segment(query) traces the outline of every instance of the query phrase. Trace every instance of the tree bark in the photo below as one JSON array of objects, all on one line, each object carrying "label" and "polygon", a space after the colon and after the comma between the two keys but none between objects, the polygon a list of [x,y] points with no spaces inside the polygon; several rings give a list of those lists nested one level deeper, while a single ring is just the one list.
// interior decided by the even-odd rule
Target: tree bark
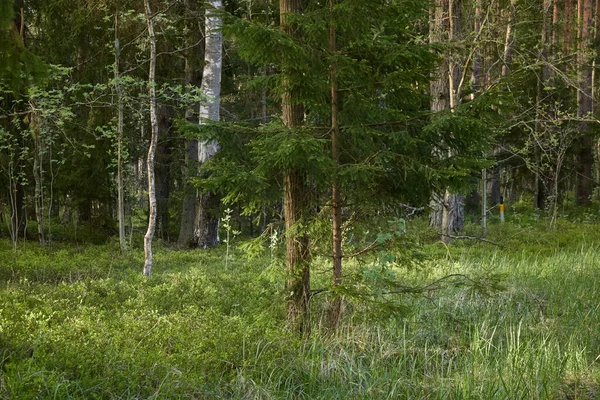
[{"label": "tree bark", "polygon": [[[198,141],[195,139],[185,139],[185,161],[182,172],[183,178],[183,200],[179,234],[177,242],[177,246],[183,248],[193,247],[194,231],[196,216],[196,206],[197,190],[191,182],[191,179],[197,175],[198,163]],[[201,86],[202,78],[202,68],[200,68],[199,61],[204,51],[202,45],[196,45],[196,43],[203,43],[201,39],[202,31],[199,25],[196,21],[195,9],[191,0],[186,0],[186,16],[188,20],[187,28],[189,32],[187,39],[187,45],[189,48],[185,56],[185,81],[187,85]],[[194,110],[186,110],[186,121],[199,123],[197,117],[194,113]],[[199,105],[195,105],[193,109],[198,110]]]},{"label": "tree bark", "polygon": [[[169,222],[169,202],[171,186],[170,184],[171,170],[171,144],[169,140],[164,139],[157,143],[157,150],[155,164],[156,194],[157,198],[157,234],[163,240],[169,240],[168,234]],[[159,136],[165,138],[169,136],[168,133],[172,127],[172,117],[173,111],[171,107],[162,105],[157,117]]]},{"label": "tree bark", "polygon": [[[220,100],[223,38],[220,30],[222,22],[219,13],[222,7],[222,0],[210,0],[206,11],[205,26],[205,63],[202,81],[202,91],[208,98],[207,102],[200,107],[200,124],[207,120],[220,121]],[[219,197],[214,193],[206,191],[201,191],[198,197],[194,234],[194,244],[200,248],[207,248],[215,246],[220,242],[218,234],[219,220],[218,210],[220,201]],[[199,143],[198,150],[198,159],[200,164],[207,162],[216,154],[220,147],[217,141]]]},{"label": "tree bark", "polygon": [[[445,110],[450,108],[450,98],[448,74],[448,57],[444,56],[435,70],[433,71],[430,82],[430,91],[431,101],[430,108],[433,113]],[[429,34],[430,43],[442,43],[447,41],[449,28],[450,27],[448,14],[449,0],[437,0],[430,11]],[[429,224],[434,227],[441,228],[442,224],[443,204],[443,199],[438,193],[433,193],[430,208]],[[444,157],[444,154],[436,154],[440,157]]]},{"label": "tree bark", "polygon": [[119,231],[119,240],[121,249],[125,250],[126,246],[125,227],[124,185],[123,162],[123,135],[124,123],[123,98],[122,89],[120,83],[120,53],[118,23],[118,10],[115,14],[115,62],[114,71],[115,87],[117,98],[117,110],[118,112],[117,127],[117,207]]},{"label": "tree bark", "polygon": [[578,87],[577,98],[578,108],[577,115],[581,120],[579,129],[581,136],[577,144],[578,149],[577,158],[578,163],[577,174],[577,179],[576,202],[580,205],[585,205],[590,204],[593,188],[594,187],[592,173],[594,157],[592,148],[593,144],[592,138],[589,133],[589,122],[585,120],[593,110],[592,86],[591,49],[592,7],[592,0],[578,0],[579,20],[578,80]]},{"label": "tree bark", "polygon": [[[431,98],[431,112],[437,112],[454,108],[459,102],[461,89],[460,85],[461,75],[460,64],[456,54],[449,52],[435,73],[430,84]],[[462,229],[464,222],[464,195],[452,193],[448,188],[444,192],[443,196],[434,196],[432,203],[432,210],[430,216],[430,224],[441,229],[442,240],[446,243],[450,242],[453,234]],[[451,43],[460,38],[462,18],[462,5],[461,0],[437,0],[435,8],[429,13],[432,17],[430,21],[430,41]],[[448,157],[452,154],[440,154],[440,157]]]},{"label": "tree bark", "polygon": [[29,124],[33,139],[34,148],[33,161],[33,173],[35,186],[34,189],[34,201],[37,226],[38,241],[42,247],[45,243],[44,232],[44,222],[43,189],[42,183],[43,178],[42,159],[42,141],[39,123],[39,118],[35,109],[34,104],[30,103]]},{"label": "tree bark", "polygon": [[149,277],[151,274],[153,263],[152,242],[155,230],[156,220],[156,206],[157,208],[155,186],[154,162],[158,138],[158,128],[155,81],[156,61],[156,42],[153,23],[152,19],[153,17],[150,7],[149,0],[144,0],[145,11],[151,50],[150,58],[149,77],[150,118],[151,124],[151,139],[147,157],[148,192],[149,200],[149,218],[147,231],[144,237],[144,250],[145,260],[143,272],[144,276]]},{"label": "tree bark", "polygon": [[[305,214],[306,190],[306,181],[304,172],[298,169],[284,172],[284,215],[286,230],[286,266],[288,275],[287,288],[287,323],[289,328],[300,333],[307,333],[309,328],[308,304],[310,297],[310,279],[308,237],[300,225]],[[289,83],[291,71],[286,66],[282,71],[282,76],[284,91],[282,95],[282,117],[284,125],[290,128],[301,126],[303,121],[303,105],[296,101],[295,94]],[[285,33],[298,39],[300,38],[300,32],[288,22],[288,15],[293,14],[299,14],[301,10],[301,0],[280,0],[280,22],[282,29]]]},{"label": "tree bark", "polygon": [[[338,115],[339,107],[338,100],[337,66],[334,60],[330,67],[331,101],[331,128],[332,156],[336,169],[332,186],[332,233],[333,275],[333,286],[341,285],[342,281],[342,207],[341,190],[338,177],[340,162],[340,134]],[[332,305],[331,314],[331,329],[337,329],[342,313],[343,303],[343,299],[340,295],[335,295]],[[330,12],[332,12],[330,26],[330,51],[332,56],[335,56],[337,51],[336,42],[336,35],[333,12],[334,0],[330,0]]]},{"label": "tree bark", "polygon": [[572,34],[574,18],[573,14],[574,14],[573,0],[564,0],[564,10],[563,33],[563,54],[566,55],[570,54],[573,47],[573,34]]}]

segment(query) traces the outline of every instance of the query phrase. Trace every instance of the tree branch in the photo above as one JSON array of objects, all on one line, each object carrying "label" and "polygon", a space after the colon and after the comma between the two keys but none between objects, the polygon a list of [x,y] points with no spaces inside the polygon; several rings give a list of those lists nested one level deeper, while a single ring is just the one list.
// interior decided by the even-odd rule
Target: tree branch
[{"label": "tree branch", "polygon": [[497,243],[487,239],[481,237],[469,236],[464,236],[466,235],[460,236],[442,234],[441,236],[447,237],[452,239],[469,240],[476,240],[491,244],[497,246],[501,248],[503,248],[503,246]]}]

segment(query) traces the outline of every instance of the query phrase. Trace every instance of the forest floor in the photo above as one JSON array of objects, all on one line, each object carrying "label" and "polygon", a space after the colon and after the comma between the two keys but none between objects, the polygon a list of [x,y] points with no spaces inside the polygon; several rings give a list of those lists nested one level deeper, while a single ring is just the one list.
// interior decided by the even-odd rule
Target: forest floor
[{"label": "forest floor", "polygon": [[[16,252],[6,238],[0,241],[0,399],[147,399],[151,398],[318,399],[592,399],[600,397],[600,230],[595,220],[560,220],[553,230],[543,222],[513,214],[503,225],[491,220],[488,238],[501,246],[474,240],[457,240],[447,247],[435,240],[423,221],[408,221],[407,232],[419,262],[408,264],[380,252],[359,262],[347,262],[348,288],[344,321],[335,333],[327,329],[328,294],[316,294],[311,305],[312,333],[301,338],[285,330],[284,276],[280,249],[249,258],[245,239],[232,239],[229,258],[225,264],[226,245],[207,251],[179,251],[157,241],[155,268],[150,279],[142,277],[143,254],[139,248],[121,253],[116,240],[102,245],[77,245],[56,242],[43,248],[33,242],[20,243]],[[325,287],[329,279],[328,258],[314,259],[313,287]],[[400,288],[422,288],[418,293],[394,294]],[[477,237],[479,227],[470,224],[465,234]],[[393,291],[385,286],[392,282],[399,282]]]}]

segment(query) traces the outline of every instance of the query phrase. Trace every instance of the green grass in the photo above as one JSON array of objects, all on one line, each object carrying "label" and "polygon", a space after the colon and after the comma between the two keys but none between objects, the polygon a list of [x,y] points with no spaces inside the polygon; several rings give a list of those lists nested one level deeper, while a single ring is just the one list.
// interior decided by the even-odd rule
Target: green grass
[{"label": "green grass", "polygon": [[[502,276],[503,290],[481,291],[460,276],[422,295],[393,296],[384,292],[347,303],[343,326],[334,335],[324,327],[327,304],[326,294],[315,296],[312,306],[313,331],[309,338],[299,338],[284,330],[283,261],[266,257],[249,259],[237,248],[225,268],[223,247],[207,251],[177,251],[157,243],[154,276],[148,280],[141,276],[142,254],[139,250],[121,253],[116,243],[83,247],[57,243],[43,249],[30,241],[14,252],[9,241],[0,241],[0,399],[136,399],[147,398],[316,399],[592,399],[600,396],[600,372],[597,358],[600,353],[600,233],[593,224],[575,224],[560,220],[556,230],[548,230],[543,222],[512,219],[503,226],[491,222],[489,239],[504,247],[473,241],[458,241],[447,247],[431,240],[433,233],[417,221],[409,224],[408,233],[429,257],[415,267],[392,261],[384,269],[399,282],[420,287],[450,274],[463,274],[486,283],[485,278]],[[314,287],[323,287],[329,279],[327,259],[316,259],[313,272]],[[348,276],[361,271],[382,271],[376,257],[347,265]],[[363,299],[390,299],[403,307],[391,308]],[[476,235],[479,227],[468,226],[465,234]]]}]

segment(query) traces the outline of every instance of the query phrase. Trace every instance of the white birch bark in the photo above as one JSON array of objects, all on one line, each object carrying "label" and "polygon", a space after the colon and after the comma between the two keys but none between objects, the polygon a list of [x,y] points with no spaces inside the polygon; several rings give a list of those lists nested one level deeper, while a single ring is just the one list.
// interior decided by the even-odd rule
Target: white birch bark
[{"label": "white birch bark", "polygon": [[[201,125],[207,120],[220,121],[220,100],[223,40],[221,31],[222,19],[219,13],[222,8],[222,0],[209,0],[205,15],[205,50],[203,75],[201,88],[203,93],[207,98],[206,102],[201,104],[199,114]],[[218,230],[218,217],[211,216],[209,209],[215,202],[215,195],[211,193],[201,193],[199,197],[194,234],[194,241],[198,247],[206,248],[219,243]],[[211,159],[220,148],[219,143],[214,140],[209,142],[200,142],[198,146],[198,159],[200,164],[204,163]]]},{"label": "white birch bark", "polygon": [[151,53],[150,57],[149,78],[150,114],[151,126],[151,140],[148,152],[147,159],[148,188],[149,202],[149,217],[148,228],[144,238],[144,248],[145,260],[143,273],[146,278],[150,276],[153,264],[153,258],[151,246],[155,230],[156,220],[156,198],[154,168],[154,160],[156,151],[158,136],[158,126],[156,104],[155,75],[156,65],[156,42],[149,0],[144,0],[145,11],[149,36]]}]

